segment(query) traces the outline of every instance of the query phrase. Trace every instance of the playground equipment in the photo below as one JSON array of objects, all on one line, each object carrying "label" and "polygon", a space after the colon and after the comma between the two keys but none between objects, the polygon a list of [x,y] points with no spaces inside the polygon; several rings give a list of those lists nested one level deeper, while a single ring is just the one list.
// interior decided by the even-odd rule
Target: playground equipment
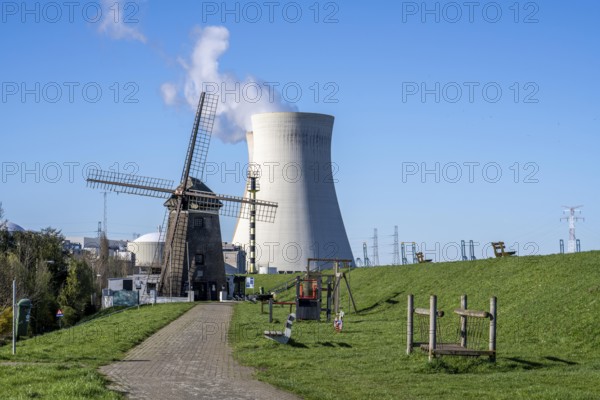
[{"label": "playground equipment", "polygon": [[[467,308],[467,295],[461,296],[461,308],[454,310],[454,314],[459,315],[459,325],[453,336],[451,327],[443,328],[439,321],[445,313],[437,308],[437,296],[431,295],[429,308],[414,308],[414,297],[411,293],[408,297],[407,318],[407,354],[411,354],[414,347],[419,347],[429,355],[430,362],[438,355],[467,356],[488,356],[492,362],[496,360],[496,328],[497,310],[496,306],[497,300],[495,296],[490,299],[490,311],[471,310]],[[487,345],[483,339],[486,319],[489,319],[489,334]],[[414,341],[415,315],[416,317],[419,336],[418,341]]]},{"label": "playground equipment", "polygon": [[292,324],[296,317],[294,313],[289,314],[286,322],[284,332],[278,331],[264,331],[264,337],[276,341],[281,344],[287,344],[291,337],[292,329]]},{"label": "playground equipment", "polygon": [[[296,312],[299,320],[320,320],[321,307],[322,301],[321,295],[322,293],[322,280],[320,276],[313,275],[313,276],[308,275],[305,277],[297,277],[296,292]],[[327,291],[327,299],[328,309],[329,309],[330,300],[329,291]],[[329,319],[329,314],[330,310],[328,310],[328,317]]]},{"label": "playground equipment", "polygon": [[493,245],[494,253],[497,258],[510,256],[514,255],[517,251],[505,251],[505,243],[501,241],[502,242],[491,242],[492,247]]},{"label": "playground equipment", "polygon": [[[349,281],[343,268],[347,268],[349,272],[353,260],[345,259],[309,258],[307,261],[307,271],[304,277],[296,277],[296,315],[299,320],[320,320],[321,311],[326,311],[327,321],[329,322],[331,318],[332,308],[336,316],[340,311],[340,288],[342,280],[345,282],[349,297],[355,312],[357,312]],[[328,262],[334,265],[333,275],[323,275],[320,270],[311,270],[311,263],[317,263],[320,262]],[[325,291],[326,307],[322,309],[322,299],[323,291]]]},{"label": "playground equipment", "polygon": [[342,332],[343,328],[343,318],[345,314],[342,310],[339,314],[337,314],[334,320],[334,328],[338,333]]},{"label": "playground equipment", "polygon": [[[273,297],[268,299],[269,309],[269,322],[272,323],[273,321],[273,305],[279,305],[283,306],[285,305],[289,305],[289,312],[292,313],[292,307],[297,304],[295,303],[297,302],[286,302],[274,301]],[[261,303],[261,315],[264,311],[263,308],[265,303],[263,300]]]}]

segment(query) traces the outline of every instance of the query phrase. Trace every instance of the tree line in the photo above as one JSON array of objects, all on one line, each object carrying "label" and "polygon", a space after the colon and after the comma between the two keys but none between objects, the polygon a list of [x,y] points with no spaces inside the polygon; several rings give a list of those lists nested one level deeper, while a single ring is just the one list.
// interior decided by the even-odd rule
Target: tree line
[{"label": "tree line", "polygon": [[10,334],[12,327],[12,282],[15,278],[17,285],[17,300],[24,298],[31,300],[32,304],[30,327],[31,334],[39,334],[59,328],[56,313],[58,309],[62,309],[64,315],[62,323],[67,326],[74,324],[85,316],[94,313],[100,305],[101,287],[106,287],[108,278],[125,276],[127,272],[127,263],[110,256],[107,237],[101,237],[99,250],[95,255],[84,252],[72,254],[65,244],[65,238],[60,231],[49,227],[38,232],[26,231],[8,231],[1,202],[0,205],[0,338]]}]

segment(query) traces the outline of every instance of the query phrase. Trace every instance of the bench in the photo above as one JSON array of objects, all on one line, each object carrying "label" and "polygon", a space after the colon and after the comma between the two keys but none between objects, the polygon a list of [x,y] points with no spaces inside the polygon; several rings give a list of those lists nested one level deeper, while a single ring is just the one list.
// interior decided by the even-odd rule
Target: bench
[{"label": "bench", "polygon": [[292,330],[292,324],[296,317],[294,313],[289,314],[286,322],[284,332],[278,331],[264,331],[264,336],[269,339],[276,341],[282,344],[287,344],[291,336]]},{"label": "bench", "polygon": [[514,255],[517,251],[505,251],[505,246],[504,242],[492,242],[493,250],[494,248],[494,253],[497,258]]},{"label": "bench", "polygon": [[432,259],[425,259],[423,253],[421,252],[417,252],[416,254],[418,262],[419,263],[423,263],[432,262]]}]

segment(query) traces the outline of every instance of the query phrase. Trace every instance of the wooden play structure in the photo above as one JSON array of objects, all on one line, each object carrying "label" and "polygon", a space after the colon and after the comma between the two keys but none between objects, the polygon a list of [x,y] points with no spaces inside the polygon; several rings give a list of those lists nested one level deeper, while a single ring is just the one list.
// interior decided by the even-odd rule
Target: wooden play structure
[{"label": "wooden play structure", "polygon": [[[429,362],[439,355],[464,356],[488,356],[492,362],[496,360],[496,321],[497,317],[496,304],[496,297],[490,298],[490,311],[471,310],[467,308],[467,295],[461,296],[461,308],[453,310],[459,318],[458,328],[444,327],[438,322],[446,314],[437,308],[437,296],[431,295],[429,308],[414,308],[414,297],[411,293],[408,297],[407,318],[407,354],[412,353],[414,347],[419,347],[429,355]],[[486,330],[487,320],[489,320],[489,333],[488,340],[484,341],[484,334]],[[415,325],[418,329],[418,340],[415,340]]]},{"label": "wooden play structure", "polygon": [[505,243],[501,241],[499,242],[493,242],[491,243],[493,247],[495,256],[498,258],[503,257],[511,256],[515,254],[517,252],[513,251],[505,251]]},{"label": "wooden play structure", "polygon": [[264,337],[276,341],[281,344],[287,344],[291,336],[292,330],[292,326],[293,322],[296,318],[295,314],[291,313],[288,316],[285,326],[284,331],[264,331]]},{"label": "wooden play structure", "polygon": [[[275,305],[279,305],[282,307],[288,305],[290,314],[292,313],[292,309],[296,304],[296,302],[276,301],[272,298],[271,297],[268,301],[269,309],[269,322],[272,323],[273,321],[273,306]],[[265,302],[261,302],[261,314],[264,312],[263,307]]]},{"label": "wooden play structure", "polygon": [[[322,311],[326,312],[327,322],[330,322],[332,311],[336,316],[340,311],[340,298],[341,284],[343,280],[348,291],[349,299],[351,302],[355,312],[357,312],[356,306],[352,293],[349,281],[346,275],[352,264],[352,260],[346,259],[314,258],[309,258],[307,261],[307,271],[304,276],[296,278],[296,313],[298,320],[320,320],[320,315]],[[329,262],[333,263],[333,275],[325,275],[318,269],[311,269],[311,265],[319,262]],[[322,308],[323,294],[325,295],[326,307]]]}]

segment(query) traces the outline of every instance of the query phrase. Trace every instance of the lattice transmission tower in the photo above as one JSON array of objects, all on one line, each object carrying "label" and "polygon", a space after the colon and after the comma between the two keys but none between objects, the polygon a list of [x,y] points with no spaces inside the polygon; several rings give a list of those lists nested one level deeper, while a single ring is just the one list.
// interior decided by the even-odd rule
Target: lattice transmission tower
[{"label": "lattice transmission tower", "polygon": [[372,247],[373,251],[373,259],[372,264],[373,266],[377,266],[379,265],[378,248],[378,232],[377,228],[374,228],[373,245]]},{"label": "lattice transmission tower", "polygon": [[393,260],[392,264],[395,265],[401,265],[400,248],[398,232],[398,226],[394,226],[394,233],[393,238],[394,236],[393,249]]},{"label": "lattice transmission tower", "polygon": [[581,213],[580,209],[583,205],[577,206],[563,206],[564,209],[563,212],[569,215],[566,217],[562,217],[561,220],[567,220],[569,224],[569,238],[567,246],[567,253],[572,253],[576,252],[576,243],[577,241],[575,233],[575,222],[579,220],[585,220],[584,218],[575,216],[576,213]]}]

